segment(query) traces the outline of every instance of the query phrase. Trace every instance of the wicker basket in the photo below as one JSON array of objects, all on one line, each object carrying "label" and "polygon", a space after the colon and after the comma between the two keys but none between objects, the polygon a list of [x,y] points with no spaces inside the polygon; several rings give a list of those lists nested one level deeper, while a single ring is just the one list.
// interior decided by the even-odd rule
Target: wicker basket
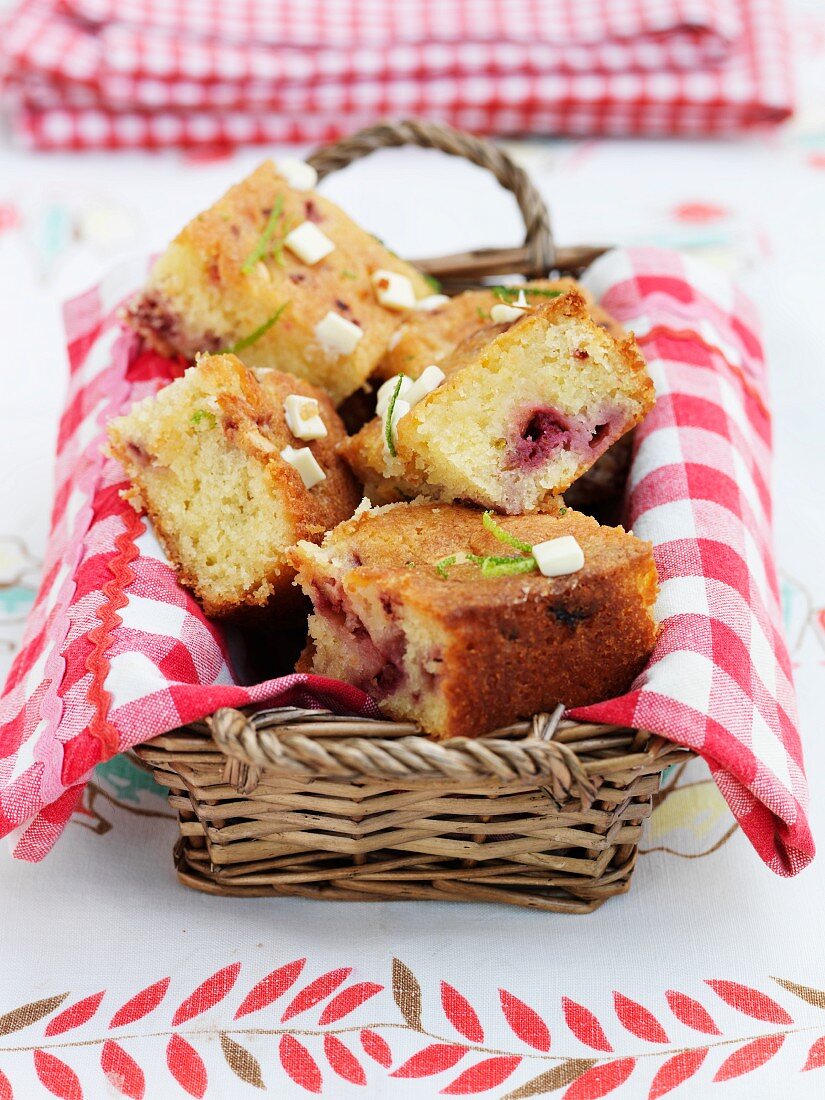
[{"label": "wicker basket", "polygon": [[[178,812],[181,834],[174,853],[180,881],[210,894],[246,896],[294,895],[337,900],[437,900],[493,901],[562,912],[590,912],[610,896],[628,890],[643,824],[665,768],[688,757],[688,752],[642,730],[568,721],[560,704],[556,711],[484,736],[436,743],[410,724],[337,717],[326,712],[281,708],[247,713],[222,709],[206,721],[175,730],[134,749],[139,758],[169,790],[170,805]],[[322,177],[381,147],[415,144],[462,156],[488,169],[517,199],[527,230],[523,247],[474,252],[418,262],[454,292],[495,274],[545,275],[551,271],[579,274],[602,249],[555,249],[545,205],[525,173],[494,145],[440,125],[409,121],[375,126],[314,154],[310,160]]]}]

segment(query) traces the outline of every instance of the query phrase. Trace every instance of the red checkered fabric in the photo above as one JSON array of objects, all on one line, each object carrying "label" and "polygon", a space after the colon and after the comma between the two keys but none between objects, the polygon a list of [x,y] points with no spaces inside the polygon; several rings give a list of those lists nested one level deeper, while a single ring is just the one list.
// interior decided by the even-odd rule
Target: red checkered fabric
[{"label": "red checkered fabric", "polygon": [[327,141],[386,116],[425,116],[476,132],[507,134],[722,134],[786,119],[791,108],[788,48],[778,0],[536,0],[243,0],[230,4],[212,0],[26,0],[9,19],[1,38],[13,131],[22,142],[42,148],[129,148]]},{"label": "red checkered fabric", "polygon": [[[653,541],[662,587],[656,613],[663,627],[652,659],[627,696],[573,712],[582,719],[638,725],[693,748],[706,759],[721,790],[761,857],[776,872],[790,876],[811,861],[814,849],[806,815],[807,795],[788,654],[784,643],[772,550],[768,474],[771,446],[763,358],[752,309],[721,274],[676,254],[652,249],[614,252],[597,263],[585,279],[610,312],[637,332],[656,385],[659,400],[638,433],[629,486],[629,522],[637,534]],[[0,705],[0,833],[12,833],[15,856],[40,860],[58,836],[95,764],[122,749],[224,706],[252,702],[299,703],[373,715],[374,707],[361,693],[343,684],[299,674],[249,687],[237,685],[221,629],[208,621],[175,577],[147,524],[121,500],[122,473],[101,451],[106,420],[180,371],[175,364],[145,351],[116,322],[117,305],[144,280],[145,264],[121,270],[67,307],[71,385],[59,436],[55,508],[42,586]]]}]

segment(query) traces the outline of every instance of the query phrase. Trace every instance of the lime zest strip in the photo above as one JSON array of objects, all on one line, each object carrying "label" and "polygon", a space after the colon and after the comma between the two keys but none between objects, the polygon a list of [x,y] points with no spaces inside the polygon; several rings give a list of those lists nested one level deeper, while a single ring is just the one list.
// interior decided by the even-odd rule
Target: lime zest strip
[{"label": "lime zest strip", "polygon": [[483,526],[500,541],[524,552],[532,555],[533,548],[531,544],[519,539],[507,531],[494,520],[492,512],[488,510],[483,513],[482,520]]},{"label": "lime zest strip", "polygon": [[480,567],[482,577],[493,577],[514,575],[532,572],[537,568],[537,564],[532,555],[528,557],[516,557],[504,558],[488,557],[482,560]]},{"label": "lime zest strip", "polygon": [[395,458],[397,454],[393,437],[393,414],[405,376],[401,373],[394,389],[387,409],[385,425],[385,438],[389,454]]},{"label": "lime zest strip", "polygon": [[249,274],[254,268],[258,262],[262,260],[266,253],[272,236],[283,211],[283,196],[277,195],[265,226],[256,245],[243,262],[241,269],[242,274]]},{"label": "lime zest strip", "polygon": [[448,575],[447,571],[450,566],[456,564],[457,559],[457,555],[454,554],[441,559],[432,564],[436,571],[442,578],[447,579]]},{"label": "lime zest strip", "polygon": [[279,306],[275,313],[251,333],[247,336],[242,338],[229,347],[217,354],[236,354],[257,342],[263,335],[277,323],[284,311],[291,302],[288,300]]},{"label": "lime zest strip", "polygon": [[553,290],[542,288],[531,288],[523,285],[507,286],[494,286],[490,288],[498,299],[503,302],[508,303],[515,301],[521,291],[528,296],[551,298],[555,298],[560,296],[566,291],[560,290]]}]

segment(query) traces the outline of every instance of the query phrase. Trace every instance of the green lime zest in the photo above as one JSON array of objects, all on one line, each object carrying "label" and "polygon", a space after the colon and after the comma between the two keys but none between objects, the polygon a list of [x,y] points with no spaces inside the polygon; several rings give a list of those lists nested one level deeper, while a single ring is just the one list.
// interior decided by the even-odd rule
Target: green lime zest
[{"label": "green lime zest", "polygon": [[283,209],[283,198],[279,195],[275,200],[265,226],[256,245],[243,262],[241,269],[242,274],[249,274],[257,264],[265,256],[277,224],[282,215]]},{"label": "green lime zest", "polygon": [[489,320],[490,316],[487,312],[480,307],[477,307],[477,315],[480,320]]},{"label": "green lime zest", "polygon": [[216,418],[212,412],[202,409],[194,411],[190,418],[190,424],[196,426],[205,421],[206,427],[210,429],[215,427],[217,422]]},{"label": "green lime zest", "polygon": [[532,554],[532,545],[516,537],[508,532],[495,521],[491,511],[484,511],[482,518],[483,526],[498,540],[524,552],[528,554]]},{"label": "green lime zest", "polygon": [[529,296],[551,298],[555,298],[563,294],[564,290],[553,290],[542,288],[532,288],[521,285],[514,286],[495,286],[491,288],[493,292],[502,302],[510,303],[516,300],[521,292]]},{"label": "green lime zest", "polygon": [[392,457],[396,457],[396,450],[393,435],[393,415],[396,404],[405,375],[400,374],[394,389],[387,409],[385,427],[385,438],[388,451]]},{"label": "green lime zest", "polygon": [[235,343],[218,354],[237,354],[241,351],[254,344],[277,323],[284,311],[290,303],[289,300],[280,305],[274,314],[247,336],[242,338]]},{"label": "green lime zest", "polygon": [[341,271],[341,276],[355,281],[358,277],[357,273],[347,269]]},{"label": "green lime zest", "polygon": [[436,571],[443,579],[447,579],[448,575],[447,571],[449,567],[455,565],[457,561],[457,555],[454,554],[441,559],[432,564]]},{"label": "green lime zest", "polygon": [[498,557],[490,556],[483,559],[480,566],[482,577],[491,577],[506,576],[532,572],[537,568],[537,564],[532,555],[528,557]]},{"label": "green lime zest", "polygon": [[424,279],[432,290],[436,293],[440,293],[442,289],[442,284],[433,276],[427,273],[422,273]]}]

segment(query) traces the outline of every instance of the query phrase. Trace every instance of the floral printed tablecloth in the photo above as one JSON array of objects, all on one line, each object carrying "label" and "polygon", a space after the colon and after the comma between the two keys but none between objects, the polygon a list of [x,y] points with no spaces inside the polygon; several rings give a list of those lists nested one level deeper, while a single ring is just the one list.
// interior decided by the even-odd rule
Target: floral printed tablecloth
[{"label": "floral printed tablecloth", "polygon": [[[176,884],[170,856],[176,828],[161,791],[125,758],[98,768],[81,808],[49,859],[38,865],[18,864],[0,852],[0,1097],[240,1097],[262,1091],[277,1096],[563,1096],[572,1099],[652,1097],[811,1098],[825,1096],[825,865],[821,858],[793,881],[773,877],[740,834],[704,767],[694,764],[669,776],[646,834],[632,891],[583,919],[474,905],[324,904],[300,900],[239,901],[198,895]],[[822,315],[825,296],[825,17],[815,0],[799,0],[793,13],[803,106],[792,126],[779,135],[736,143],[546,142],[513,147],[546,194],[562,242],[656,243],[685,248],[733,270],[761,309],[773,379],[776,541],[811,786],[815,837],[825,823],[819,789],[825,779],[825,744],[819,735],[825,698],[825,584],[823,577]],[[257,152],[222,158],[32,156],[0,146],[0,373],[0,674],[10,662],[34,591],[47,527],[54,432],[66,380],[58,305],[121,257],[161,246],[184,219],[257,161]],[[418,151],[403,151],[358,165],[330,183],[328,191],[400,251],[415,255],[512,242],[520,232],[515,205],[477,170]]]}]

